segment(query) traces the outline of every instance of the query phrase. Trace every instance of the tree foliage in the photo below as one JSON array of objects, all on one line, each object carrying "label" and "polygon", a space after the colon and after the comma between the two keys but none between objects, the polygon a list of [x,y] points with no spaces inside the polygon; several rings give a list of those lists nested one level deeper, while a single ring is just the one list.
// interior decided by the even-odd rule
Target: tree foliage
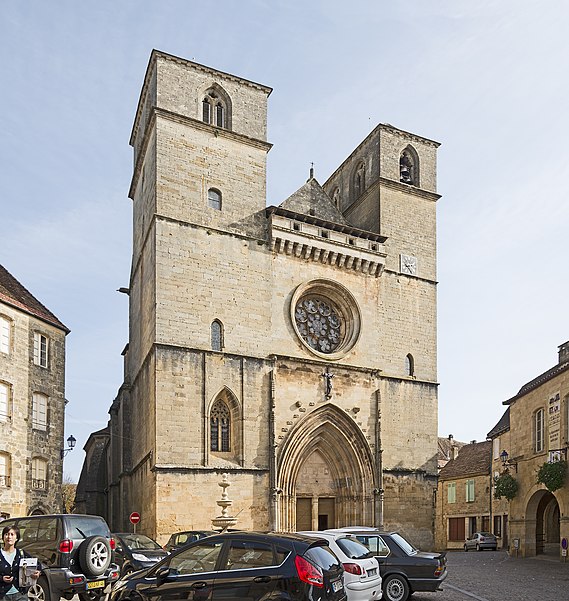
[{"label": "tree foliage", "polygon": [[66,513],[73,513],[75,506],[75,497],[77,484],[73,482],[69,476],[65,475],[62,486],[62,493],[63,511]]},{"label": "tree foliage", "polygon": [[494,498],[499,499],[503,497],[510,501],[516,496],[519,486],[515,478],[507,472],[505,472],[494,478],[495,489],[494,492]]},{"label": "tree foliage", "polygon": [[564,484],[567,472],[567,462],[563,460],[549,463],[549,462],[544,463],[539,469],[537,475],[537,484],[544,484],[549,491],[553,492],[561,488]]}]

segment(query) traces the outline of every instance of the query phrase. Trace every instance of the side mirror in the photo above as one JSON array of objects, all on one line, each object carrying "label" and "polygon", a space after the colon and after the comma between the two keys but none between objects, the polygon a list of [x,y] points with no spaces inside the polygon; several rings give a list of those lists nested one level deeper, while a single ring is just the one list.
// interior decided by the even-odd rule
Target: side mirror
[{"label": "side mirror", "polygon": [[159,585],[165,582],[170,574],[170,568],[167,566],[162,566],[156,571],[155,576],[157,581],[157,585]]}]

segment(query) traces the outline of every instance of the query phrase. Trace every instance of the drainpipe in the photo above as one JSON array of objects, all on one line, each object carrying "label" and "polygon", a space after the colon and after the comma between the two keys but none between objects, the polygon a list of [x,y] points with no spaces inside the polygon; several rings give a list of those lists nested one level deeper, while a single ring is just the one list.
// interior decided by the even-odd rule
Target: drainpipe
[{"label": "drainpipe", "polygon": [[276,449],[275,426],[275,379],[274,362],[273,368],[269,373],[270,378],[269,409],[269,474],[270,514],[270,528],[274,531],[278,531],[278,492],[276,483],[277,477]]},{"label": "drainpipe", "polygon": [[376,427],[376,481],[379,487],[374,489],[375,502],[374,505],[375,509],[374,522],[374,526],[382,530],[384,529],[384,498],[383,475],[382,453],[383,453],[381,437],[381,411],[380,394],[376,387],[375,395],[376,397],[376,414],[377,418]]}]

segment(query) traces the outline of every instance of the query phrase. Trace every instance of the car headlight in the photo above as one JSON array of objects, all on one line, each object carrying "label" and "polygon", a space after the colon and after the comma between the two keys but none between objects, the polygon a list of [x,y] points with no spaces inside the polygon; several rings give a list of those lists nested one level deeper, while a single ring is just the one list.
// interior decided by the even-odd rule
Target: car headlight
[{"label": "car headlight", "polygon": [[133,553],[132,556],[134,560],[139,561],[147,562],[152,560],[147,558],[144,554],[138,553]]}]

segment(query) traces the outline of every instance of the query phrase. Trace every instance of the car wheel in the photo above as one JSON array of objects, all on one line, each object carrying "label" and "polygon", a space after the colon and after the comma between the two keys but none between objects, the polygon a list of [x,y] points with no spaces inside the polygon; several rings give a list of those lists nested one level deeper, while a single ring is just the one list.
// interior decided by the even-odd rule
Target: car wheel
[{"label": "car wheel", "polygon": [[95,578],[103,574],[109,566],[111,562],[111,550],[109,541],[105,537],[99,536],[93,536],[83,541],[80,546],[78,551],[79,559],[79,563],[86,576],[90,578]]},{"label": "car wheel", "polygon": [[383,596],[386,601],[406,601],[409,595],[409,587],[407,582],[404,577],[397,575],[386,576],[383,585]]},{"label": "car wheel", "polygon": [[468,547],[466,543],[464,546],[464,551],[467,552],[468,552]]},{"label": "car wheel", "polygon": [[40,576],[30,587],[28,590],[28,598],[32,601],[50,601],[49,586],[47,580],[44,576]]},{"label": "car wheel", "polygon": [[476,551],[481,551],[481,549],[479,544],[476,544]]}]

